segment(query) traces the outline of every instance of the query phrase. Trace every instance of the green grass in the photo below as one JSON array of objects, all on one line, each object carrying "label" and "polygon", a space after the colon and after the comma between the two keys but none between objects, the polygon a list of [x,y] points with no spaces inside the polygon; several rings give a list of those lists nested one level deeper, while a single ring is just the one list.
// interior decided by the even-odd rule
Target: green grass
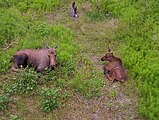
[{"label": "green grass", "polygon": [[[91,0],[91,4],[87,1],[78,0],[76,3],[77,4],[80,17],[77,19],[72,19],[69,15],[69,9],[71,5],[70,1],[65,2],[57,0],[58,1],[27,0],[23,1],[19,0],[17,1],[13,0],[4,2],[3,0],[0,3],[2,13],[0,22],[4,23],[0,29],[1,33],[0,66],[0,75],[2,79],[0,83],[2,98],[1,106],[3,114],[3,119],[44,119],[72,119],[77,116],[82,119],[84,118],[92,119],[92,112],[96,115],[97,119],[103,119],[108,116],[112,119],[122,117],[122,119],[133,119],[134,116],[140,118],[137,113],[138,109],[140,109],[143,116],[148,113],[145,105],[148,106],[148,110],[159,110],[155,107],[157,100],[153,97],[157,95],[157,86],[158,64],[154,64],[158,59],[154,57],[158,55],[157,46],[154,46],[157,42],[157,35],[156,33],[158,29],[156,24],[149,19],[145,23],[142,30],[138,32],[138,28],[142,28],[138,24],[142,23],[141,18],[140,6],[134,6],[139,3],[128,1],[123,1],[119,2],[118,0],[108,1],[101,0],[99,3]],[[48,69],[41,73],[37,73],[32,68],[27,68],[17,73],[13,73],[10,71],[12,64],[12,57],[18,50],[31,48],[38,49],[44,48],[46,41],[52,48],[58,44],[57,54],[60,64],[56,70],[52,71]],[[116,55],[122,57],[124,64],[128,71],[129,75],[127,80],[124,84],[107,82],[106,78],[103,74],[102,66],[107,63],[100,62],[100,59],[105,53],[108,47],[112,47]],[[150,29],[152,24],[154,28],[152,31],[148,32],[146,38],[152,38],[156,41],[156,43],[154,43],[149,39],[145,42],[142,33]],[[150,112],[147,117],[152,119],[156,116],[156,112]],[[141,97],[141,104],[137,107],[140,93],[136,90],[140,90],[143,94]],[[107,112],[102,116],[98,111],[105,113],[105,108],[111,109],[111,113]],[[147,14],[151,13],[151,8],[146,11]],[[7,99],[15,99],[15,102],[9,101]],[[97,3],[101,7],[97,11]],[[136,13],[132,15],[131,10]],[[150,86],[150,83],[154,88],[153,90]],[[89,6],[92,10],[88,10]],[[142,102],[146,99],[146,103]],[[136,88],[137,84],[139,88]],[[151,97],[149,99],[149,93]]]},{"label": "green grass", "polygon": [[[159,96],[157,95],[158,91],[158,87],[155,85],[158,85],[157,79],[158,79],[158,72],[159,65],[157,60],[158,58],[158,36],[158,26],[157,17],[159,9],[155,7],[158,3],[159,2],[153,0],[149,1],[117,1],[109,2],[108,3],[106,7],[109,11],[110,12],[112,12],[112,15],[118,17],[121,22],[122,25],[118,28],[119,30],[117,38],[118,40],[123,42],[124,44],[125,45],[121,45],[122,54],[124,62],[127,67],[131,72],[133,74],[132,78],[136,79],[137,85],[138,86],[141,93],[140,103],[139,107],[140,111],[141,114],[147,118],[153,120],[159,118],[158,114],[157,114],[159,110],[157,106],[158,106],[158,102]],[[122,29],[125,28],[127,29]]]}]

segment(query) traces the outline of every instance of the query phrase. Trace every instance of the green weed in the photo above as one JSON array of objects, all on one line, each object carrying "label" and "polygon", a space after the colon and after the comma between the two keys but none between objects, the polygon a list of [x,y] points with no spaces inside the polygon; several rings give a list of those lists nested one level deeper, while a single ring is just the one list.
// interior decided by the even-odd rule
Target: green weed
[{"label": "green weed", "polygon": [[24,70],[16,76],[11,79],[13,82],[8,88],[7,91],[7,93],[13,94],[20,93],[20,94],[27,93],[32,91],[36,88],[37,84],[38,75],[34,70],[30,69],[25,69],[27,70]]},{"label": "green weed", "polygon": [[9,101],[9,98],[6,96],[1,94],[0,97],[0,110],[4,110],[7,109],[7,105]]},{"label": "green weed", "polygon": [[0,22],[1,26],[0,31],[0,46],[1,46],[9,42],[13,42],[16,38],[24,35],[26,31],[25,22],[23,21],[25,21],[20,14],[16,9],[12,9],[11,8],[7,9],[0,9]]},{"label": "green weed", "polygon": [[84,80],[80,79],[77,79],[72,81],[72,85],[75,89],[77,91],[84,95],[88,98],[96,97],[100,96],[100,91],[104,84],[105,84],[104,81],[97,77],[98,78],[92,78]]},{"label": "green weed", "polygon": [[10,117],[11,120],[23,120],[21,119],[20,119],[18,115],[15,115],[11,114]]},{"label": "green weed", "polygon": [[54,109],[58,108],[60,105],[60,103],[58,99],[59,99],[59,95],[58,90],[51,89],[45,88],[44,87],[41,91],[41,100],[42,108],[45,112],[49,112],[53,110]]}]

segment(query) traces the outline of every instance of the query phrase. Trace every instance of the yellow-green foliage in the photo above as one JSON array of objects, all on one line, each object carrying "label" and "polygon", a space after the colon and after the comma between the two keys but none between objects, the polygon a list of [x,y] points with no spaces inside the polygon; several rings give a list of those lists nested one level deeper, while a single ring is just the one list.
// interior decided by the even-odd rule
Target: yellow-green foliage
[{"label": "yellow-green foliage", "polygon": [[44,87],[41,91],[41,95],[42,101],[41,99],[42,108],[45,112],[49,112],[54,109],[58,108],[60,105],[59,101],[58,100],[60,96],[59,92],[58,91],[58,90],[51,89],[45,88]]},{"label": "yellow-green foliage", "polygon": [[14,39],[23,35],[24,35],[24,34],[26,30],[25,24],[25,20],[21,18],[20,12],[14,9],[8,8],[9,9],[5,9],[1,8],[0,11],[0,25],[1,23],[0,32],[0,46],[8,42],[10,42],[14,40]]},{"label": "yellow-green foliage", "polygon": [[41,11],[41,10],[44,11],[52,11],[59,7],[61,4],[61,0],[1,0],[0,3],[0,7],[7,8],[11,7],[15,7],[16,6],[20,11],[25,12],[30,9]]},{"label": "yellow-green foliage", "polygon": [[25,70],[20,73],[16,76],[11,79],[12,81],[12,85],[11,83],[7,90],[7,93],[12,94],[20,93],[21,94],[31,92],[36,88],[37,84],[38,75],[34,70],[31,69]]}]

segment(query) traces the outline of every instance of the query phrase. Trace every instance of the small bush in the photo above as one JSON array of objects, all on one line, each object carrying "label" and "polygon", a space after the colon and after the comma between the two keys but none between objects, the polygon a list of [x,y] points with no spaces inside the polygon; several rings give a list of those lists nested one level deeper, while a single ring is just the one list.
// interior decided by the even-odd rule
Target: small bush
[{"label": "small bush", "polygon": [[19,2],[17,5],[18,9],[23,12],[26,12],[27,11],[29,7],[26,2]]},{"label": "small bush", "polygon": [[74,41],[75,37],[75,33],[69,29],[62,25],[53,25],[55,26],[51,26],[51,32],[52,36],[53,36],[57,39],[59,43],[65,43],[69,45],[74,45],[75,43],[75,39]]},{"label": "small bush", "polygon": [[58,55],[59,60],[61,64],[68,63],[66,62],[72,61],[72,55],[66,51],[61,51]]},{"label": "small bush", "polygon": [[59,100],[58,100],[60,96],[58,90],[51,89],[45,88],[44,87],[41,91],[41,97],[42,101],[41,99],[42,108],[45,112],[49,112],[53,110],[54,109],[58,108],[60,105],[60,104]]},{"label": "small bush", "polygon": [[46,25],[48,24],[42,23],[40,24],[36,27],[36,34],[37,32],[40,36],[44,37],[48,37],[49,36],[51,31],[50,31],[48,26]]},{"label": "small bush", "polygon": [[[45,74],[48,74],[44,77],[46,81],[56,81],[58,78],[56,70],[52,71],[48,70],[44,71],[48,73]],[[57,69],[58,69],[58,68],[57,67]]]},{"label": "small bush", "polygon": [[1,7],[7,8],[11,7],[15,5],[19,2],[23,0],[1,0],[0,3],[0,7],[3,8]]},{"label": "small bush", "polygon": [[1,95],[0,96],[0,110],[4,110],[7,109],[7,105],[9,101],[9,98],[7,96]]},{"label": "small bush", "polygon": [[23,120],[21,119],[20,118],[18,115],[15,115],[11,114],[10,116],[10,120]]},{"label": "small bush", "polygon": [[20,14],[17,10],[13,9],[0,9],[0,25],[1,23],[0,32],[0,46],[8,42],[12,42],[13,40],[14,39],[23,35],[24,35],[25,31],[26,33],[25,23],[23,19],[22,20],[22,16],[20,16]]},{"label": "small bush", "polygon": [[11,58],[13,57],[8,54],[5,53],[7,52],[1,52],[0,55],[0,72],[4,72],[8,70],[9,69],[11,65],[10,61],[13,60]]},{"label": "small bush", "polygon": [[31,92],[36,88],[37,84],[38,75],[34,70],[30,69],[25,69],[27,70],[24,70],[16,76],[17,77],[12,78],[13,82],[9,87],[7,90],[8,93],[13,94],[19,93],[21,94]]}]

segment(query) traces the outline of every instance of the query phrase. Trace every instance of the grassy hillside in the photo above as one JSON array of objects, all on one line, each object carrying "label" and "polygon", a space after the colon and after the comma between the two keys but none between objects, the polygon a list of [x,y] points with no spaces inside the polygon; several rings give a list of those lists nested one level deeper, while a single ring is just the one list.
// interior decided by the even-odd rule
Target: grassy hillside
[{"label": "grassy hillside", "polygon": [[[49,0],[45,1],[41,0],[0,0],[0,21],[1,25],[0,32],[0,75],[1,79],[0,84],[0,114],[4,120],[13,119],[11,120],[24,119],[53,119],[57,120],[70,119],[98,119],[102,120],[111,119],[120,119],[124,120],[133,119],[148,119],[155,120],[159,118],[158,114],[159,94],[159,83],[157,80],[159,77],[158,71],[159,67],[158,56],[159,58],[158,44],[159,30],[158,23],[159,17],[158,5],[159,1],[152,0],[148,1],[138,0],[134,1],[130,0],[99,0],[101,1],[89,0],[86,1],[80,0],[75,1],[78,7],[79,18],[75,19],[70,17],[70,9],[72,1],[58,0]],[[59,45],[57,52],[60,64],[56,70],[52,71],[46,69],[44,73],[37,73],[34,69],[28,68],[24,69],[20,72],[14,73],[10,70],[13,63],[12,58],[16,51],[23,49],[33,48],[37,49],[44,48],[45,43],[49,43],[52,48],[57,44]],[[102,66],[106,64],[99,60],[105,53],[108,47],[111,47],[116,55],[122,58],[128,72],[128,77],[126,83],[110,83],[103,74]]]},{"label": "grassy hillside", "polygon": [[131,73],[133,78],[136,82],[139,89],[137,89],[141,92],[140,99],[139,110],[142,115],[149,119],[154,119],[154,120],[159,118],[158,114],[159,110],[158,105],[159,107],[159,93],[158,95],[159,89],[159,81],[158,83],[159,75],[159,60],[158,62],[159,56],[159,45],[158,47],[159,41],[159,21],[158,23],[159,17],[159,10],[157,6],[159,5],[159,1],[157,0],[148,0],[150,1],[138,0],[134,1],[130,0],[123,1],[115,0],[101,0],[101,2],[97,3],[96,2],[93,4],[98,5],[101,7],[100,11],[101,13],[111,15],[112,17],[116,17],[118,18],[120,22],[120,26],[118,28],[115,40],[119,41],[120,43],[122,42],[120,49],[122,50],[122,54],[125,64]]}]

